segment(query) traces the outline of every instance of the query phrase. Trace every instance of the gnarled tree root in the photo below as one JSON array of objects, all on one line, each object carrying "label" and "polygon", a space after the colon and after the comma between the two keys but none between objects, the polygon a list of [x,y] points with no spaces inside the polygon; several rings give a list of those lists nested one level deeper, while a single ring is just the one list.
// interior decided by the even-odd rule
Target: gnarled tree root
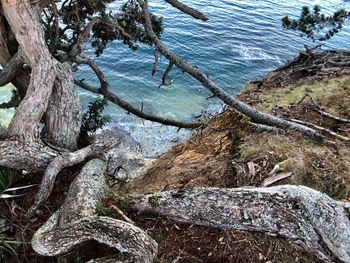
[{"label": "gnarled tree root", "polygon": [[[90,240],[94,240],[118,249],[121,253],[125,253],[128,257],[124,262],[131,262],[142,263],[153,262],[157,253],[157,243],[151,238],[141,229],[129,223],[111,218],[107,217],[99,217],[94,215],[96,207],[103,197],[106,189],[104,174],[106,167],[106,162],[100,159],[92,159],[85,165],[80,173],[71,185],[64,205],[55,213],[50,218],[34,235],[32,239],[32,247],[39,254],[47,256],[56,256],[66,253],[72,249],[77,245]],[[109,258],[98,260],[98,262],[121,262]]]},{"label": "gnarled tree root", "polygon": [[243,188],[231,189],[209,188],[200,188],[188,190],[177,190],[145,195],[131,195],[127,197],[134,201],[133,208],[142,211],[146,210],[156,212],[173,220],[185,223],[230,229],[258,232],[271,236],[281,237],[292,243],[300,246],[313,253],[326,262],[337,260],[344,262],[350,262],[350,233],[349,204],[338,202],[326,195],[309,188],[302,186],[287,185],[268,188]]}]

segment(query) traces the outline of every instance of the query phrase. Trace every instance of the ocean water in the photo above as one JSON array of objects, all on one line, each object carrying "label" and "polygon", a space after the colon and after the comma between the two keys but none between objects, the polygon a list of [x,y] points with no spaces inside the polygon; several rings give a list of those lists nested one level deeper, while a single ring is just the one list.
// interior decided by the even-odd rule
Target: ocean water
[{"label": "ocean water", "polygon": [[[295,32],[283,30],[281,23],[281,18],[286,15],[296,17],[300,14],[302,6],[319,4],[323,7],[323,11],[329,12],[341,7],[350,7],[344,1],[338,0],[309,1],[301,0],[278,1],[274,0],[211,0],[183,1],[207,14],[209,18],[208,22],[199,21],[182,13],[161,0],[150,1],[150,10],[164,18],[165,28],[162,39],[169,48],[190,63],[195,64],[222,88],[233,95],[237,94],[244,86],[250,80],[262,77],[272,70],[286,62],[298,54],[305,44],[312,44]],[[152,66],[154,61],[153,49],[147,46],[141,46],[138,51],[132,52],[120,42],[115,42],[110,44],[101,57],[96,60],[111,84],[111,90],[135,106],[140,108],[142,103],[145,111],[176,119],[189,121],[193,120],[203,112],[207,114],[221,110],[222,105],[220,101],[206,98],[210,96],[209,92],[190,76],[174,68],[168,78],[175,80],[171,86],[164,86],[158,89],[163,73],[167,66],[167,61],[161,57],[157,73],[151,77]],[[146,155],[153,156],[189,136],[190,132],[160,125],[138,119],[110,103],[106,111],[112,118],[111,128],[115,125],[127,130],[142,144]],[[343,31],[326,44],[324,48],[349,48],[349,41],[350,31],[348,26]],[[77,74],[77,78],[84,78],[91,84],[95,85],[99,83],[87,67],[82,67]],[[82,104],[85,108],[94,95],[79,89]],[[117,9],[121,1],[111,5],[111,9]],[[92,50],[87,48],[87,54],[91,54]],[[0,99],[6,97],[0,94]]]}]

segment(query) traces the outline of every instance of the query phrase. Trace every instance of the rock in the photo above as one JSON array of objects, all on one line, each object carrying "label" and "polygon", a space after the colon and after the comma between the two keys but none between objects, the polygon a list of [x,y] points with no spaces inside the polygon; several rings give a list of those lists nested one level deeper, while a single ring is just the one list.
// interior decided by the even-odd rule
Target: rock
[{"label": "rock", "polygon": [[154,159],[146,158],[143,156],[140,144],[126,131],[116,126],[114,126],[104,130],[96,136],[96,138],[108,136],[111,137],[111,140],[115,139],[121,141],[118,145],[110,150],[106,154],[106,158],[108,161],[108,175],[112,177],[115,181],[120,182],[125,182],[140,175],[153,160]]}]

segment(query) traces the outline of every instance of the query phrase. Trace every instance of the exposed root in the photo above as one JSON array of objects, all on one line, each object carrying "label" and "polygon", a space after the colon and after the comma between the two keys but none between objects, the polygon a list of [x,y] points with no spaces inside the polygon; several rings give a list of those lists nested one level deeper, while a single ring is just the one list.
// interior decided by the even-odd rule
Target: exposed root
[{"label": "exposed root", "polygon": [[127,197],[135,202],[131,205],[136,209],[142,211],[154,211],[173,220],[185,223],[228,229],[232,229],[259,232],[271,236],[279,236],[314,253],[325,262],[332,262],[336,259],[345,262],[350,262],[350,227],[349,212],[347,208],[348,204],[338,202],[324,194],[303,186],[284,185],[270,188],[238,188],[234,189],[214,188],[200,188],[189,190],[178,190],[142,195],[131,195]]},{"label": "exposed root", "polygon": [[88,158],[92,156],[98,156],[110,148],[116,145],[116,142],[98,142],[75,152],[71,152],[65,153],[53,159],[47,167],[45,171],[44,175],[34,202],[30,208],[28,212],[28,216],[31,216],[38,208],[49,196],[52,191],[56,177],[63,168],[69,167],[82,162]]},{"label": "exposed root", "polygon": [[97,204],[103,199],[106,186],[105,181],[104,174],[106,167],[105,161],[98,159],[93,159],[86,164],[81,172],[71,185],[69,191],[67,199],[64,205],[55,213],[49,219],[34,235],[32,241],[32,247],[39,254],[47,256],[53,256],[65,254],[77,245],[90,240],[94,240],[118,249],[122,253],[127,255],[127,260],[121,261],[116,260],[110,261],[111,259],[91,261],[91,262],[124,262],[147,263],[153,262],[157,253],[157,243],[151,238],[141,229],[129,223],[107,217],[99,217],[94,215]]}]

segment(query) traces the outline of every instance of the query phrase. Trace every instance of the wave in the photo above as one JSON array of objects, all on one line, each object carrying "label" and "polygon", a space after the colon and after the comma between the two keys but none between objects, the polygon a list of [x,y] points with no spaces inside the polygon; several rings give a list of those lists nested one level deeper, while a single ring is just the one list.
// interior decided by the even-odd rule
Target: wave
[{"label": "wave", "polygon": [[269,54],[261,48],[259,47],[245,46],[247,45],[240,44],[238,48],[233,48],[232,52],[233,50],[234,55],[238,54],[240,58],[244,59],[245,60],[252,60],[250,61],[259,60],[259,61],[264,60],[275,61],[280,64],[282,63],[278,55],[271,55]]}]

